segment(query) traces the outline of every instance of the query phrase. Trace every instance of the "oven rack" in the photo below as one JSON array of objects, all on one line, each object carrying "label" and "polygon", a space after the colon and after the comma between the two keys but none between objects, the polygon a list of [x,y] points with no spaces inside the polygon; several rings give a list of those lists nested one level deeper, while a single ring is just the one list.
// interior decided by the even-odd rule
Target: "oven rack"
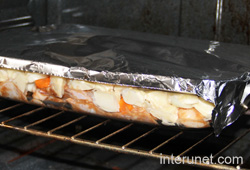
[{"label": "oven rack", "polygon": [[[136,143],[137,143],[144,139],[148,136],[153,134],[163,127],[152,126],[139,124],[135,123],[121,122],[122,126],[111,131],[98,139],[85,139],[80,137],[90,132],[108,125],[114,123],[114,121],[109,119],[97,118],[93,116],[85,115],[77,113],[52,109],[15,102],[4,99],[0,99],[1,103],[5,102],[0,110],[0,127],[11,129],[30,134],[59,140],[66,141],[98,148],[111,150],[124,153],[137,155],[159,159],[164,157],[173,160],[180,156],[181,157],[190,152],[210,138],[215,138],[211,129],[207,129],[202,132],[202,136],[197,137],[195,142],[190,144],[183,150],[177,152],[180,154],[175,154],[173,155],[162,152],[158,152],[159,149],[170,143],[178,143],[183,139],[179,139],[187,133],[189,133],[189,131],[174,128],[172,129],[162,129],[165,131],[171,131],[171,135],[163,141],[152,147],[150,149],[129,147]],[[131,126],[135,126],[145,127],[144,131],[139,135],[135,136],[131,139],[121,145],[116,143],[114,144],[105,141],[124,132],[128,129],[133,127]],[[210,164],[209,162],[203,163],[190,164],[187,159],[183,159],[184,164],[200,167],[214,169],[242,169],[240,165]],[[250,132],[250,129],[247,129],[216,152],[213,157],[214,159],[221,155],[223,152]],[[76,124],[85,119],[94,117],[94,119],[102,119],[92,124],[92,125],[85,129],[81,128],[81,124]],[[59,120],[64,120],[63,123],[59,121],[59,125],[54,126],[50,130],[48,126],[43,127],[37,126],[52,120],[52,119]],[[68,135],[64,135],[63,129],[74,124],[75,129],[75,133]],[[66,121],[62,118],[60,118],[63,114],[74,118]],[[34,121],[28,117],[39,118],[42,114],[44,117]],[[136,131],[136,127],[132,131]],[[197,134],[196,130],[193,134]]]},{"label": "oven rack", "polygon": [[0,21],[0,31],[9,29],[14,28],[24,27],[28,26],[32,26],[34,24],[32,18],[32,16],[28,15],[24,16],[3,20]]}]

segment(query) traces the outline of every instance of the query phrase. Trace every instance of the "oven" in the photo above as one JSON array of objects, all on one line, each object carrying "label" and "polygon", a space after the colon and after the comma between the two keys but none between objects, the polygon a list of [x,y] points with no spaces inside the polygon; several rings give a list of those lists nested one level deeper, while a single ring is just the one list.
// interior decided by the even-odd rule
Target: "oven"
[{"label": "oven", "polygon": [[[150,125],[120,121],[77,113],[53,109],[22,103],[2,98],[0,100],[0,169],[111,169],[115,170],[124,169],[197,169],[205,168],[210,169],[246,169],[250,168],[250,154],[249,150],[250,130],[249,126],[250,124],[249,115],[242,115],[237,122],[225,129],[219,137],[215,137],[211,128],[203,129],[186,129],[171,127],[158,127]],[[139,2],[147,6],[143,10],[141,18],[144,27],[136,26],[132,24],[126,26],[119,23],[114,23],[115,15],[109,16],[106,14],[107,19],[105,23],[100,16],[92,16],[93,12],[85,7],[87,6],[96,10],[95,13],[104,12],[100,9],[105,5],[104,8],[108,8],[108,2],[78,1],[50,0],[32,0],[14,1],[0,0],[0,31],[7,31],[10,29],[43,29],[42,25],[67,23],[92,24],[92,22],[99,26],[127,29],[131,29],[156,33],[164,33],[165,30],[151,26],[162,20],[156,17],[152,19],[151,14],[153,8],[159,10],[157,14],[152,14],[154,16],[162,16],[162,9],[158,9],[161,6],[159,2],[155,4],[151,1]],[[214,16],[216,21],[213,35],[207,35],[219,40],[224,40],[221,31],[222,0],[213,1]],[[178,11],[180,15],[185,12],[186,2],[180,0],[179,4],[171,3],[166,8],[172,8],[180,5]],[[178,36],[182,36],[181,25],[177,25],[175,31],[168,30],[167,34]],[[123,2],[119,5],[127,5],[134,2]],[[110,1],[110,5],[115,7],[117,4]],[[207,162],[198,159],[209,158]],[[121,14],[116,14],[120,17],[124,15],[121,10]],[[88,16],[84,18],[84,10],[86,14]],[[201,34],[196,36],[203,38]]]}]

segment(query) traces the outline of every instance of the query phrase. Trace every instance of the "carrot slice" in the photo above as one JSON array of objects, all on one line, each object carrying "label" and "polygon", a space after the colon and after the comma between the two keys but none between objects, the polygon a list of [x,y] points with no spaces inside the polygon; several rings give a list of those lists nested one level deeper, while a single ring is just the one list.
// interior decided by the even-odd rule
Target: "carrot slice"
[{"label": "carrot slice", "polygon": [[40,79],[35,81],[35,84],[37,88],[45,88],[49,87],[50,83],[50,77],[42,79]]},{"label": "carrot slice", "polygon": [[131,111],[133,109],[133,105],[127,104],[124,100],[122,96],[119,103],[120,107],[120,110],[119,108],[120,112],[124,112],[128,110]]}]

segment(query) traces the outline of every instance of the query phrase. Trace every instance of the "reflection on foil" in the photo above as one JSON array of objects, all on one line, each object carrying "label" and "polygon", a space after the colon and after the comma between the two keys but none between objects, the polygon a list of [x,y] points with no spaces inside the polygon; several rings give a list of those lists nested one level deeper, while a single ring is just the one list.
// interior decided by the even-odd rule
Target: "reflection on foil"
[{"label": "reflection on foil", "polygon": [[204,51],[207,52],[209,54],[211,54],[217,57],[218,58],[220,58],[218,55],[214,54],[215,51],[218,46],[220,46],[220,43],[217,41],[210,41],[209,48],[206,50]]},{"label": "reflection on foil", "polygon": [[70,13],[78,11],[79,11],[83,10],[79,7],[74,7],[76,8],[67,8],[62,10],[62,13]]}]

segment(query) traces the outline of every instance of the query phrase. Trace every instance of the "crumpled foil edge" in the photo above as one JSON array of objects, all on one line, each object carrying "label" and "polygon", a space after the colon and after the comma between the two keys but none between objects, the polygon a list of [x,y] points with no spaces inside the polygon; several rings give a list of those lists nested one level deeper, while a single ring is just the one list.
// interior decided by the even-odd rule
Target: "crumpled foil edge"
[{"label": "crumpled foil edge", "polygon": [[104,71],[99,71],[89,70],[83,67],[69,67],[52,64],[48,63],[38,62],[28,60],[18,59],[0,56],[0,67],[4,68],[24,71],[44,74],[53,76],[64,77],[64,78],[82,80],[99,83],[116,84],[116,85],[136,87],[144,88],[149,89],[158,90],[187,93],[195,94],[210,102],[215,103],[215,92],[216,82],[213,80],[199,80],[187,79],[179,77],[171,77],[155,75],[144,74],[132,73],[127,73]]}]

